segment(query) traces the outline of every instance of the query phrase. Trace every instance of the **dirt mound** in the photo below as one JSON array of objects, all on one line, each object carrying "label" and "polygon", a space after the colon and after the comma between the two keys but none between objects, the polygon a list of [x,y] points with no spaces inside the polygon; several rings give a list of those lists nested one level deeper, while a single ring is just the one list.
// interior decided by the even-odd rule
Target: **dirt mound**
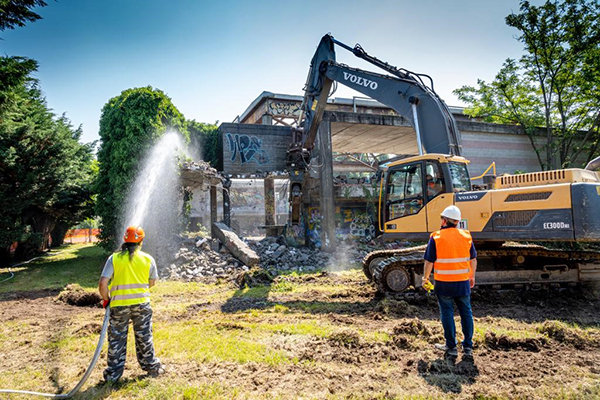
[{"label": "dirt mound", "polygon": [[416,349],[419,345],[414,341],[418,337],[427,340],[433,336],[433,331],[419,319],[415,318],[408,320],[404,320],[394,327],[392,333],[392,342],[400,349]]},{"label": "dirt mound", "polygon": [[417,317],[413,319],[405,320],[401,322],[393,328],[393,335],[395,336],[404,334],[406,335],[410,335],[428,337],[432,336],[433,334],[432,330],[419,319]]},{"label": "dirt mound", "polygon": [[75,331],[75,336],[81,337],[90,335],[95,334],[100,334],[100,333],[102,329],[102,325],[98,323],[89,323]]},{"label": "dirt mound", "polygon": [[342,346],[346,348],[358,348],[361,344],[361,340],[359,336],[356,332],[349,330],[344,331],[332,334],[328,339],[335,345]]},{"label": "dirt mound", "polygon": [[383,313],[390,316],[399,317],[411,317],[416,315],[419,311],[418,307],[413,306],[402,300],[399,301],[387,298],[383,298],[376,306],[374,311]]},{"label": "dirt mound", "polygon": [[598,347],[600,343],[599,339],[588,335],[580,329],[568,326],[567,324],[557,321],[545,321],[542,326],[538,328],[538,332],[548,335],[551,338],[561,343],[573,346],[578,349],[585,349],[589,347]]},{"label": "dirt mound", "polygon": [[98,293],[85,291],[82,287],[76,284],[71,284],[66,286],[64,290],[60,292],[57,298],[58,300],[70,305],[80,306],[82,307],[99,305],[102,299]]},{"label": "dirt mound", "polygon": [[257,267],[239,274],[235,277],[234,281],[237,286],[242,289],[245,287],[255,287],[259,286],[270,285],[273,281],[273,277],[266,271],[261,268]]},{"label": "dirt mound", "polygon": [[484,343],[488,348],[498,350],[512,350],[516,349],[534,352],[539,352],[544,347],[548,345],[548,341],[544,337],[534,338],[518,338],[512,337],[502,334],[498,335],[493,332],[487,332],[485,338]]}]

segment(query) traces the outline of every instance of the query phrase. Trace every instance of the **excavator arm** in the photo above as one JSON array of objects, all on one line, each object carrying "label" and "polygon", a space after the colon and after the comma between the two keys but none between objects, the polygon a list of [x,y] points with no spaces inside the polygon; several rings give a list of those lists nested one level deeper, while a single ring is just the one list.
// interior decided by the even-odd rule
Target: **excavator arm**
[{"label": "excavator arm", "polygon": [[[302,162],[307,163],[314,145],[318,128],[323,116],[327,99],[333,83],[338,82],[353,89],[390,107],[409,122],[416,132],[419,154],[428,153],[442,153],[460,156],[462,151],[460,136],[454,118],[446,105],[433,90],[433,81],[426,75],[413,73],[403,69],[399,69],[367,54],[358,44],[352,48],[336,40],[329,34],[323,37],[312,60],[306,84],[299,127],[294,130],[292,144],[288,153],[290,166],[302,167]],[[392,75],[385,75],[350,67],[335,61],[335,44],[349,51]],[[425,84],[423,78],[430,80],[430,87]]]}]

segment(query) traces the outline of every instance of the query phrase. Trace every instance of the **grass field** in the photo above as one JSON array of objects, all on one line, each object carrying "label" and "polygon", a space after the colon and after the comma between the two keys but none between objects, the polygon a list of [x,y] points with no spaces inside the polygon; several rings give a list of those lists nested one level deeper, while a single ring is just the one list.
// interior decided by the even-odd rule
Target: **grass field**
[{"label": "grass field", "polygon": [[[595,293],[571,292],[550,292],[473,295],[476,323],[474,359],[445,360],[432,346],[443,338],[435,298],[410,303],[377,297],[358,269],[332,273],[294,274],[277,278],[271,285],[240,289],[229,283],[211,284],[160,281],[152,290],[155,347],[168,373],[155,379],[146,377],[137,364],[130,334],[127,364],[123,380],[113,387],[100,382],[106,360],[106,347],[99,363],[78,399],[283,399],[298,398],[321,399],[419,399],[442,398],[495,399],[513,398],[600,399],[600,301]],[[70,306],[57,300],[58,292],[73,282],[93,292],[106,256],[96,246],[75,245],[61,249],[61,253],[14,269],[15,277],[0,286],[0,388],[41,391],[53,393],[66,392],[76,384],[91,358],[99,334],[103,308]],[[0,280],[8,276],[7,270],[0,270]]]}]

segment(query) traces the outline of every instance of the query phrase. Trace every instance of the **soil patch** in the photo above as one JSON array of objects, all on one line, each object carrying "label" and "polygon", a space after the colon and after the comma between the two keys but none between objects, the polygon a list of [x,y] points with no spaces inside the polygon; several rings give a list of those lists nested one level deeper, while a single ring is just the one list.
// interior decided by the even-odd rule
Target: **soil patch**
[{"label": "soil patch", "polygon": [[487,332],[484,341],[485,345],[489,348],[497,350],[509,350],[518,349],[533,352],[539,352],[544,347],[548,345],[547,339],[543,337],[535,338],[516,338],[505,335],[498,335],[493,332]]},{"label": "soil patch", "polygon": [[102,299],[98,293],[86,291],[78,285],[74,284],[71,284],[66,286],[64,290],[60,292],[57,298],[58,300],[70,305],[81,306],[79,307],[94,306],[98,306]]},{"label": "soil patch", "polygon": [[546,321],[538,330],[539,332],[547,335],[551,338],[561,343],[573,346],[578,349],[585,349],[591,347],[600,347],[600,338],[587,334],[577,329],[570,327],[563,323],[558,321]]}]

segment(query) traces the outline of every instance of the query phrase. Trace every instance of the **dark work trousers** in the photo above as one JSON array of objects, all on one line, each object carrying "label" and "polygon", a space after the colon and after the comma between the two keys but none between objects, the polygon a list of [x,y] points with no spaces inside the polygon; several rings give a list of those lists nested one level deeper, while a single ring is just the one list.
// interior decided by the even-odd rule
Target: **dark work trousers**
[{"label": "dark work trousers", "polygon": [[444,335],[447,348],[451,349],[456,348],[457,343],[455,338],[456,332],[454,317],[454,311],[453,304],[456,304],[460,315],[462,329],[464,337],[463,348],[473,348],[473,344],[472,340],[474,332],[474,327],[473,316],[470,301],[470,295],[454,297],[438,295],[437,294],[440,310],[442,323],[444,330]]},{"label": "dark work trousers", "polygon": [[124,370],[126,358],[128,327],[130,319],[132,321],[135,338],[135,344],[137,359],[142,369],[150,373],[159,369],[161,366],[159,359],[155,357],[152,334],[152,310],[149,303],[143,304],[110,308],[110,323],[108,333],[108,354],[107,356],[108,366],[104,372],[104,379],[107,381],[117,381],[122,375]]}]

